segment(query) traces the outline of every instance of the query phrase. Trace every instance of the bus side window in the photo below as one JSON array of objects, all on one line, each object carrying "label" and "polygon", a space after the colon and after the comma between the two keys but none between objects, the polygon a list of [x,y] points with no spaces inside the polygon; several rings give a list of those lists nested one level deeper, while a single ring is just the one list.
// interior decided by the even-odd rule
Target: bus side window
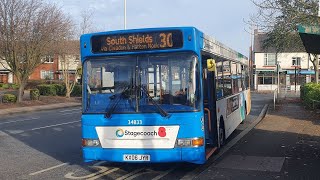
[{"label": "bus side window", "polygon": [[243,91],[243,88],[242,83],[243,85],[242,80],[242,68],[240,63],[237,63],[237,71],[238,83],[237,81],[238,84],[239,92]]},{"label": "bus side window", "polygon": [[223,91],[224,87],[223,82],[223,61],[220,61],[216,63],[217,75],[216,79],[217,79],[216,91],[217,99],[218,99],[222,98],[224,94]]},{"label": "bus side window", "polygon": [[223,64],[223,85],[224,83],[223,89],[223,93],[224,97],[227,96],[231,95],[232,93],[232,87],[231,70],[231,62],[229,61],[224,61]]},{"label": "bus side window", "polygon": [[232,94],[235,94],[239,92],[238,81],[237,67],[237,63],[233,62],[231,62],[231,71],[232,87]]}]

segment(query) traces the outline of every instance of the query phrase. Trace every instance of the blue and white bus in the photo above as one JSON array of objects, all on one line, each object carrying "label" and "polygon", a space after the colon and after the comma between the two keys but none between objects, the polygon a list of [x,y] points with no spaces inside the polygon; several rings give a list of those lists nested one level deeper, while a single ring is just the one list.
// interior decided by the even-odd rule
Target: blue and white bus
[{"label": "blue and white bus", "polygon": [[226,139],[246,117],[250,110],[250,91],[249,86],[248,59],[244,56],[203,33],[194,27],[173,27],[169,28],[155,28],[124,30],[86,34],[81,36],[81,57],[83,68],[83,101],[82,124],[82,143],[83,157],[85,161],[101,160],[113,162],[149,162],[153,163],[172,162],[186,162],[202,164],[217,150],[224,144]]}]

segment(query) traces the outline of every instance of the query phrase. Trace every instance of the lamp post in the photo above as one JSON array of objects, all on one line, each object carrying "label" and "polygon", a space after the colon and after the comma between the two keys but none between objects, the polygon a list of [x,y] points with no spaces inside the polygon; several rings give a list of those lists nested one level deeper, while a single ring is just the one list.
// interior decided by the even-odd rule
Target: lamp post
[{"label": "lamp post", "polygon": [[124,29],[126,29],[126,20],[127,22],[126,15],[126,0],[124,0]]},{"label": "lamp post", "polygon": [[297,79],[297,67],[295,65],[295,93],[296,93]]},{"label": "lamp post", "polygon": [[277,61],[277,84],[278,88],[277,91],[279,95],[280,89],[280,77],[279,64],[281,62]]}]

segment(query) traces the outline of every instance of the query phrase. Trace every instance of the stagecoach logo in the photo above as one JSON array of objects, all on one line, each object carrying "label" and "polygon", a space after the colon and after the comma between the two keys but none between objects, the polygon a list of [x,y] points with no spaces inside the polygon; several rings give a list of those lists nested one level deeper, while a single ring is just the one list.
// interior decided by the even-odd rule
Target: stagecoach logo
[{"label": "stagecoach logo", "polygon": [[167,134],[166,129],[165,127],[160,127],[159,126],[158,131],[153,130],[151,131],[131,131],[125,130],[124,132],[124,130],[120,128],[116,130],[116,133],[115,133],[118,138],[122,138],[124,136],[131,136],[135,137],[139,136],[146,137],[154,137],[158,136],[162,137],[166,137]]},{"label": "stagecoach logo", "polygon": [[124,135],[124,131],[122,129],[118,129],[116,132],[116,136],[119,137],[123,137]]}]

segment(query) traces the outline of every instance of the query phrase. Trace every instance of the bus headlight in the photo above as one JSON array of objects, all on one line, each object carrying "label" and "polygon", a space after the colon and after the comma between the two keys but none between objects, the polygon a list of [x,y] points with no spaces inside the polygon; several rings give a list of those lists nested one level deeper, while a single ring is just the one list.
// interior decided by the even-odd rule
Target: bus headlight
[{"label": "bus headlight", "polygon": [[82,146],[85,147],[95,147],[100,146],[100,141],[96,139],[82,139]]},{"label": "bus headlight", "polygon": [[201,136],[200,138],[189,138],[177,139],[176,143],[176,147],[199,147],[204,145],[204,140]]},{"label": "bus headlight", "polygon": [[191,140],[189,139],[178,139],[176,145],[179,147],[190,147],[191,145]]}]

